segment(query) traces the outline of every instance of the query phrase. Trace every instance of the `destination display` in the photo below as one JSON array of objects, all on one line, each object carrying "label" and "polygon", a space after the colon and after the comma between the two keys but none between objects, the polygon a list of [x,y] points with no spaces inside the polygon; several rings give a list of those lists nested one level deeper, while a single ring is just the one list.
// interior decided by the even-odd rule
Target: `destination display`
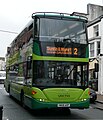
[{"label": "destination display", "polygon": [[84,44],[72,43],[74,44],[70,43],[66,43],[66,44],[62,42],[56,42],[58,43],[50,42],[40,42],[39,46],[40,46],[41,55],[44,56],[55,56],[60,57],[58,56],[62,57],[60,56],[65,57],[78,57],[85,58],[86,56],[86,46],[88,46]]},{"label": "destination display", "polygon": [[73,55],[71,54],[75,55],[78,55],[78,48],[74,47],[76,48],[69,48],[59,47],[55,47],[47,46],[46,49],[46,53],[49,54],[56,54],[60,55],[58,54],[64,55],[62,54],[67,55]]}]

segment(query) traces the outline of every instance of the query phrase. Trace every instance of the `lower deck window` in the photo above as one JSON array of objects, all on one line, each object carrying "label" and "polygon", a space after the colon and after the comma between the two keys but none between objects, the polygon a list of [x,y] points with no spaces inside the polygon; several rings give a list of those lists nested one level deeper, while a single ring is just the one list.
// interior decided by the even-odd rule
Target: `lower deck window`
[{"label": "lower deck window", "polygon": [[88,67],[87,63],[80,63],[68,62],[52,61],[34,61],[34,65],[33,63],[34,68],[33,72],[34,76],[33,81],[34,79],[33,83],[34,85],[45,86],[87,86],[88,80]]}]

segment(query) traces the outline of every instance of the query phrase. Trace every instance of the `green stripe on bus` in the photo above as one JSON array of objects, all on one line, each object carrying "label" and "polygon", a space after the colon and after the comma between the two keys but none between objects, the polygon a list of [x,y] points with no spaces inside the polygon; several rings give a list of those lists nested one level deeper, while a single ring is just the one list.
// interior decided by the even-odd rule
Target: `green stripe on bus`
[{"label": "green stripe on bus", "polygon": [[33,54],[33,60],[49,60],[53,61],[51,60],[56,61],[67,61],[80,62],[89,62],[89,59],[87,58],[78,58],[64,57],[58,57],[44,56],[40,56]]}]

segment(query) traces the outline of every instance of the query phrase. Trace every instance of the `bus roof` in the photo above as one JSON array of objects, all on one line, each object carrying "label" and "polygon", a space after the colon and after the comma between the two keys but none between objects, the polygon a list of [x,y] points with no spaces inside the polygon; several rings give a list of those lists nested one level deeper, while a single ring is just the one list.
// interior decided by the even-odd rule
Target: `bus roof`
[{"label": "bus roof", "polygon": [[36,12],[32,14],[32,18],[36,17],[34,16],[41,17],[49,17],[54,18],[52,17],[61,18],[68,18],[77,19],[86,20],[87,22],[87,16],[86,18],[87,14],[75,12],[71,13],[73,14],[66,13],[52,12]]}]

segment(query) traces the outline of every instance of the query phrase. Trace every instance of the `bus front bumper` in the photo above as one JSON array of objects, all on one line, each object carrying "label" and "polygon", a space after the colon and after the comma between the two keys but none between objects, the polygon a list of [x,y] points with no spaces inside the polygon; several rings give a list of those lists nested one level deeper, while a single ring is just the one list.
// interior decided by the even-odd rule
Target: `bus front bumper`
[{"label": "bus front bumper", "polygon": [[42,102],[32,98],[31,105],[31,109],[37,109],[50,108],[58,108],[60,107],[65,108],[63,107],[73,108],[84,109],[89,108],[89,106],[90,100],[88,99],[85,101],[78,102],[64,103],[48,102]]}]

